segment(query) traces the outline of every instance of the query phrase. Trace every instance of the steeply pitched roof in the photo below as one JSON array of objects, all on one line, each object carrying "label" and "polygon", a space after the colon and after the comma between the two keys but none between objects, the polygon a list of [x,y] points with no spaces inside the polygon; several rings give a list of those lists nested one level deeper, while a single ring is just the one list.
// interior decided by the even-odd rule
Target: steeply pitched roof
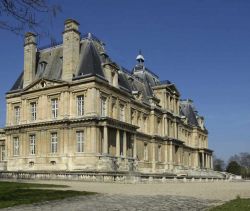
[{"label": "steeply pitched roof", "polygon": [[90,39],[86,39],[82,42],[80,52],[80,58],[79,65],[76,71],[76,76],[80,76],[85,75],[83,76],[98,75],[104,78],[104,74],[102,68],[100,57],[92,40]]},{"label": "steeply pitched roof", "polygon": [[188,122],[188,124],[192,125],[193,126],[199,126],[196,116],[195,111],[195,109],[192,102],[193,101],[187,100],[183,101],[180,101],[180,114],[181,116],[185,116],[187,118]]},{"label": "steeply pitched roof", "polygon": [[[93,35],[89,34],[85,35],[80,42],[80,48],[79,63],[76,69],[74,80],[84,77],[95,75],[105,78],[102,65],[106,63],[113,63],[112,59],[106,54],[103,48],[102,42]],[[142,64],[137,64],[134,68],[132,72],[130,72],[121,67],[117,66],[119,68],[118,75],[118,83],[119,87],[125,90],[130,93],[134,91],[139,92],[142,96],[142,101],[145,103],[149,103],[149,98],[153,97],[153,92],[152,87],[156,86],[161,84],[158,76],[151,71]],[[61,80],[62,74],[63,52],[63,45],[60,44],[56,46],[38,50],[37,54],[37,58],[36,71],[34,80],[37,80],[41,78],[48,78],[54,80]],[[22,73],[10,91],[18,90],[23,88],[23,73]]]},{"label": "steeply pitched roof", "polygon": [[19,76],[17,80],[15,82],[10,91],[12,91],[22,89],[23,85],[23,71]]}]

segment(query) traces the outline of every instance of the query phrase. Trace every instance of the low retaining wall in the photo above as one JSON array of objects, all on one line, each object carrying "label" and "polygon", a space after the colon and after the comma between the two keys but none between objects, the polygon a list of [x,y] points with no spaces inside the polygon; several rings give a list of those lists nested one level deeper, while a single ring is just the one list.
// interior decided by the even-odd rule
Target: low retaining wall
[{"label": "low retaining wall", "polygon": [[13,179],[20,180],[18,179],[30,180],[71,180],[89,182],[96,182],[119,183],[156,183],[179,182],[211,182],[215,181],[226,180],[222,178],[218,178],[209,176],[209,177],[178,177],[176,175],[168,174],[145,174],[133,172],[134,173],[122,172],[116,172],[118,173],[110,172],[20,172],[0,171],[0,179]]}]

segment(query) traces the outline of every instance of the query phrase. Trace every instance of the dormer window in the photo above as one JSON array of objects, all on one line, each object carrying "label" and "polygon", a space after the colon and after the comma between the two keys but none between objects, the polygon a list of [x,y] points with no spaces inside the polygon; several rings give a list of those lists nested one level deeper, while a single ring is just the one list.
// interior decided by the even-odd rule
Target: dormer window
[{"label": "dormer window", "polygon": [[39,65],[39,72],[44,72],[46,68],[47,64],[47,62],[43,61],[44,62],[40,62]]}]

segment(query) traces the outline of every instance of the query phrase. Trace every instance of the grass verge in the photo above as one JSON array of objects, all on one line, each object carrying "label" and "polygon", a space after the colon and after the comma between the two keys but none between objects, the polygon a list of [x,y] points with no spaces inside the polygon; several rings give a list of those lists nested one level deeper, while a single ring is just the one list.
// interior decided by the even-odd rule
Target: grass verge
[{"label": "grass verge", "polygon": [[67,190],[45,189],[48,188],[64,188],[69,186],[58,185],[40,184],[30,183],[8,182],[4,182],[0,181],[0,208],[2,208],[14,206],[24,204],[30,204],[34,203],[61,199],[82,195],[85,195],[96,194],[91,192],[75,191]]},{"label": "grass verge", "polygon": [[238,197],[235,199],[230,201],[225,203],[225,204],[212,208],[210,211],[249,211],[250,209],[250,199],[243,199]]}]

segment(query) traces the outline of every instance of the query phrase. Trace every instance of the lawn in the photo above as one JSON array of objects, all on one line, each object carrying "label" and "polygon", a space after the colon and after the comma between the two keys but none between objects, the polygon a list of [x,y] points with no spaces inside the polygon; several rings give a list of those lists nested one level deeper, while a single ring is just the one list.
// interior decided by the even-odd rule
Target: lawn
[{"label": "lawn", "polygon": [[30,183],[8,182],[4,182],[0,181],[0,208],[9,207],[24,204],[28,204],[46,201],[61,199],[82,195],[87,195],[94,194],[96,193],[88,192],[84,192],[67,190],[63,190],[49,189],[52,188],[64,188],[68,186],[51,185],[41,184]]},{"label": "lawn", "polygon": [[249,211],[250,209],[250,199],[244,199],[238,198],[236,199],[235,199],[225,203],[226,204],[221,205],[211,209],[210,211]]}]

